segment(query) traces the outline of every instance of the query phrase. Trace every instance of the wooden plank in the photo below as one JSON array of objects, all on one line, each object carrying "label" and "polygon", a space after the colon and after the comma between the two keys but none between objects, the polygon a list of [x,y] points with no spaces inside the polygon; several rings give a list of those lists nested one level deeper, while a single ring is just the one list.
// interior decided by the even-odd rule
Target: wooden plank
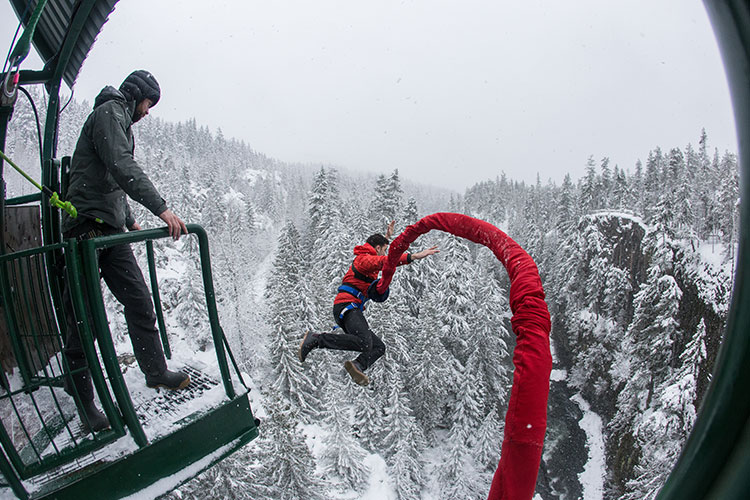
[{"label": "wooden plank", "polygon": [[[30,368],[35,372],[47,364],[49,358],[59,352],[60,344],[49,291],[43,256],[37,256],[14,262],[7,267],[12,289],[19,334],[32,366]],[[41,246],[42,240],[40,206],[5,207],[5,252],[10,253]],[[0,311],[4,320],[0,324],[0,363],[6,373],[10,373],[17,364],[11,343],[2,303],[0,303]]]}]

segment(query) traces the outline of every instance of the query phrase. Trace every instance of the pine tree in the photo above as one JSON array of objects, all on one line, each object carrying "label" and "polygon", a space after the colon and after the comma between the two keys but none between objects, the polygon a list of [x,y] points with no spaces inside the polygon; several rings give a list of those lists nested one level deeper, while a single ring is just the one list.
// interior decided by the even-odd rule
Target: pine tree
[{"label": "pine tree", "polygon": [[[693,407],[697,409],[700,403],[697,393],[698,384],[704,379],[705,383],[709,382],[710,377],[706,374],[704,369],[707,357],[705,319],[701,319],[695,333],[684,349],[680,356],[681,366],[680,372],[677,378],[691,379],[691,383],[690,394],[692,398]],[[692,428],[692,422],[688,422],[688,426]]]},{"label": "pine tree", "polygon": [[662,232],[657,230],[648,235],[647,250],[652,259],[647,273],[647,280],[636,294],[634,300],[634,316],[626,335],[624,351],[631,353],[630,372],[624,376],[626,383],[617,400],[617,413],[612,421],[612,428],[622,433],[634,428],[637,415],[650,408],[659,388],[667,379],[671,368],[676,361],[673,357],[673,344],[679,335],[679,325],[676,319],[682,292],[671,274],[674,268],[674,253],[671,240]]},{"label": "pine tree", "polygon": [[631,190],[633,194],[633,206],[636,213],[642,216],[646,213],[647,200],[645,196],[643,165],[640,159],[636,161],[635,170],[631,182]]},{"label": "pine tree", "polygon": [[424,466],[422,462],[421,455],[425,445],[421,430],[418,425],[411,409],[411,403],[405,391],[403,381],[400,377],[395,377],[389,387],[389,405],[385,411],[383,445],[390,475],[393,479],[394,487],[399,499],[405,500],[417,497],[424,483]]},{"label": "pine tree", "polygon": [[[348,400],[353,402],[353,409],[354,413],[353,422],[354,432],[361,445],[366,449],[372,452],[378,452],[381,448],[381,433],[382,429],[380,423],[383,418],[383,406],[380,398],[376,391],[373,383],[367,388],[363,389],[351,386],[347,389]],[[349,377],[339,366],[335,373],[342,377]]]},{"label": "pine tree", "polygon": [[369,208],[371,225],[370,227],[371,232],[381,232],[383,227],[393,220],[396,220],[402,210],[402,204],[403,192],[400,181],[398,171],[396,168],[389,177],[381,174],[377,179],[375,187],[373,191],[373,198]]},{"label": "pine tree", "polygon": [[714,233],[713,207],[712,184],[713,180],[711,169],[711,160],[708,153],[708,141],[705,129],[702,129],[696,161],[697,165],[697,171],[695,183],[696,189],[696,209],[698,220],[698,234],[700,238],[705,239]]},{"label": "pine tree", "polygon": [[322,167],[315,176],[309,197],[308,208],[310,233],[311,237],[316,237],[329,221],[331,219],[330,206],[330,197],[332,189],[329,183],[328,172]]},{"label": "pine tree", "polygon": [[560,191],[557,214],[557,225],[559,230],[563,231],[571,227],[575,222],[577,211],[575,208],[575,200],[574,187],[571,180],[570,174],[566,174]]},{"label": "pine tree", "polygon": [[612,207],[622,210],[627,207],[633,207],[633,203],[632,194],[629,188],[626,174],[622,169],[618,169],[616,165],[614,175],[614,183],[612,197]]},{"label": "pine tree", "polygon": [[[186,269],[178,279],[174,295],[169,294],[169,290],[173,289],[170,282],[166,282],[161,289],[162,296],[169,297],[169,306],[164,307],[174,311],[169,314],[169,318],[175,318],[182,330],[190,333],[185,340],[195,349],[204,351],[211,341],[209,334],[209,322],[204,293],[200,267],[200,263],[196,258],[187,262]],[[204,335],[196,335],[196,332],[205,332]],[[188,237],[188,241],[194,239]]]},{"label": "pine tree", "polygon": [[[492,409],[487,413],[480,426],[476,434],[475,446],[474,447],[477,466],[486,472],[492,474],[495,470],[499,461],[503,439],[504,423],[499,416],[496,409]],[[488,485],[491,480],[483,483]]]},{"label": "pine tree", "polygon": [[451,437],[447,444],[443,461],[437,468],[437,480],[442,498],[481,499],[486,498],[486,485],[478,481],[478,473],[472,454],[464,444],[468,442],[470,430],[455,425],[450,432]]},{"label": "pine tree", "polygon": [[702,322],[695,335],[680,357],[681,367],[657,389],[654,403],[644,414],[635,416],[634,431],[641,451],[638,464],[635,469],[636,476],[627,483],[628,492],[623,498],[633,499],[654,498],[669,474],[680,453],[682,446],[692,429],[696,416],[696,394],[697,368],[705,358],[705,346],[703,342],[705,328]]},{"label": "pine tree", "polygon": [[363,463],[366,453],[353,436],[350,421],[350,414],[342,386],[344,380],[331,377],[326,387],[326,402],[327,414],[324,421],[329,431],[323,441],[323,450],[319,459],[319,463],[325,476],[340,478],[344,491],[349,490],[362,491],[367,484],[365,479],[370,472]]},{"label": "pine tree", "polygon": [[271,330],[269,341],[270,367],[269,375],[273,389],[289,401],[294,401],[304,414],[315,415],[319,407],[312,381],[303,369],[297,357],[297,350],[301,337],[311,326],[311,308],[306,305],[309,292],[302,277],[304,268],[299,247],[300,237],[294,225],[290,221],[284,228],[279,238],[278,253],[274,261],[274,272],[268,283],[266,295],[269,304],[268,319]]},{"label": "pine tree", "polygon": [[341,218],[339,209],[341,202],[337,186],[336,172],[332,170],[326,173],[323,169],[317,174],[310,197],[309,206],[310,224],[309,222],[308,251],[310,261],[315,263],[308,277],[308,281],[315,284],[315,287],[324,293],[314,295],[316,305],[320,310],[328,306],[329,293],[333,293],[340,284],[340,280],[351,261],[352,235],[345,228],[345,222]]},{"label": "pine tree", "polygon": [[666,166],[665,164],[666,171],[664,177],[665,185],[671,186],[675,186],[678,182],[686,180],[685,165],[685,159],[682,151],[678,148],[672,148],[668,156]]},{"label": "pine tree", "polygon": [[442,298],[441,313],[437,325],[440,332],[440,339],[454,356],[462,362],[466,361],[468,344],[466,337],[470,327],[468,319],[472,317],[476,298],[470,294],[473,290],[470,284],[472,273],[469,250],[468,246],[459,238],[452,235],[448,235],[441,246],[441,261],[442,267],[441,278],[432,287],[431,293],[439,293]]},{"label": "pine tree", "polygon": [[370,223],[369,227],[371,232],[377,232],[382,229],[379,229],[395,218],[389,217],[392,207],[391,200],[389,200],[389,192],[390,184],[389,180],[384,174],[378,176],[373,192],[373,197],[370,203],[369,216]]},{"label": "pine tree", "polygon": [[720,214],[718,218],[718,223],[722,236],[722,242],[726,245],[725,258],[733,261],[736,242],[738,241],[739,219],[739,202],[740,198],[739,179],[736,157],[730,153],[726,153],[723,157],[721,163],[721,169],[723,173],[718,195],[718,203],[721,208]]},{"label": "pine tree", "polygon": [[405,377],[413,382],[408,385],[409,394],[414,406],[415,416],[421,424],[429,443],[436,427],[444,422],[449,387],[455,387],[459,378],[458,363],[454,356],[449,353],[441,339],[439,325],[442,321],[443,294],[437,290],[431,289],[429,294],[426,294],[421,303],[417,331],[412,341],[414,347],[413,354],[413,363],[410,371]]},{"label": "pine tree", "polygon": [[600,164],[601,172],[600,192],[599,194],[601,198],[601,206],[604,208],[612,208],[611,199],[614,185],[612,172],[609,166],[609,157],[603,157]]},{"label": "pine tree", "polygon": [[404,225],[409,225],[415,223],[419,218],[419,214],[416,200],[412,197],[410,197],[407,202],[407,204],[401,219]]},{"label": "pine tree", "polygon": [[167,500],[185,500],[189,498],[200,499],[230,498],[240,500],[270,500],[271,497],[267,496],[265,488],[259,487],[258,482],[262,479],[257,476],[260,469],[259,462],[265,458],[266,454],[265,450],[269,445],[262,433],[261,435],[252,445],[241,448],[187,483],[180,486],[163,497],[158,497]]},{"label": "pine tree", "polygon": [[[475,310],[481,309],[481,314],[471,314],[469,328],[465,334],[469,345],[467,367],[477,379],[476,388],[479,392],[479,401],[485,402],[481,414],[506,406],[508,398],[507,389],[510,383],[512,361],[508,347],[512,334],[505,328],[503,320],[511,313],[506,299],[507,295],[487,269],[475,262],[474,269],[474,277],[470,283],[476,289]],[[480,415],[474,415],[478,419]]]},{"label": "pine tree", "polygon": [[391,218],[388,220],[394,220],[402,210],[402,205],[403,191],[401,187],[401,183],[398,171],[396,168],[391,174],[388,180],[388,200],[390,204],[389,211],[386,216]]},{"label": "pine tree", "polygon": [[596,166],[593,156],[590,156],[587,163],[586,170],[586,175],[581,188],[581,196],[580,200],[581,206],[581,211],[584,213],[588,213],[599,208],[597,197],[597,189]]},{"label": "pine tree", "polygon": [[662,193],[663,181],[662,177],[664,172],[664,159],[661,149],[658,147],[649,153],[643,182],[645,203],[644,204],[644,216],[648,219],[652,218],[654,208],[661,198]]},{"label": "pine tree", "polygon": [[303,498],[313,500],[322,500],[329,498],[325,493],[325,486],[315,473],[315,464],[313,456],[305,443],[304,437],[298,427],[299,413],[271,390],[266,396],[268,416],[265,432],[268,436],[268,452],[257,474],[258,482],[257,486],[263,493],[263,498],[270,500],[297,500]]}]

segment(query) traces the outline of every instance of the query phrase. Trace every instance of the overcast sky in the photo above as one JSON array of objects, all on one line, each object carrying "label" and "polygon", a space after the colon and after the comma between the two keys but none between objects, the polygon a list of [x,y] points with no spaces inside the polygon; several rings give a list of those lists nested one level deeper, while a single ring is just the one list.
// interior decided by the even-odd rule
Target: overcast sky
[{"label": "overcast sky", "polygon": [[[280,160],[331,164],[379,173],[398,168],[403,178],[460,190],[505,171],[510,178],[534,183],[537,173],[559,183],[566,172],[580,178],[590,155],[632,171],[637,158],[646,159],[649,149],[697,144],[702,126],[707,130],[710,146],[737,152],[736,136],[726,80],[713,33],[701,1],[676,0],[578,0],[574,2],[478,0],[283,1],[265,2],[123,0],[118,4],[83,67],[74,91],[77,99],[92,100],[105,84],[118,85],[132,69],[149,69],[161,83],[162,99],[151,113],[168,121],[183,121],[192,117],[215,132],[220,126],[225,136],[243,139],[256,150]],[[0,2],[0,27],[6,52],[15,26],[8,2]],[[37,68],[31,58],[25,68]]]}]

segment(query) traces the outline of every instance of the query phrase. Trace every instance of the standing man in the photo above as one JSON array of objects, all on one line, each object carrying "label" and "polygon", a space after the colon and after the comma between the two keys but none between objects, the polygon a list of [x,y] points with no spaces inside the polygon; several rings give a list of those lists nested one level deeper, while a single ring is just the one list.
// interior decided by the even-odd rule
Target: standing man
[{"label": "standing man", "polygon": [[[188,232],[184,222],[173,213],[134,158],[134,138],[131,126],[145,116],[160,99],[160,87],[152,74],[139,69],[130,74],[118,89],[106,86],[95,99],[94,109],[85,122],[73,155],[66,198],[76,206],[80,214],[76,219],[63,214],[63,237],[82,239],[142,229],[134,218],[127,201],[128,196],[140,203],[165,222],[174,241]],[[98,254],[99,271],[107,286],[122,305],[136,359],[149,387],[184,388],[191,382],[187,374],[168,370],[157,328],[151,296],[129,243],[100,250]],[[68,290],[64,294],[68,329],[64,351],[72,375],[65,385],[66,392],[77,397],[78,410],[85,429],[99,431],[109,427],[108,419],[99,411],[94,402],[94,392],[71,304]]]},{"label": "standing man", "polygon": [[[333,313],[336,324],[342,329],[344,333],[315,333],[307,332],[303,338],[298,351],[298,357],[302,363],[314,348],[357,351],[361,353],[354,361],[345,361],[344,366],[355,383],[364,386],[369,385],[369,377],[363,372],[385,353],[385,345],[379,337],[371,331],[363,313],[368,296],[368,289],[371,283],[376,280],[387,258],[389,240],[393,233],[395,221],[390,222],[385,236],[377,233],[369,237],[364,245],[354,247],[354,261],[343,278],[342,283],[334,300]],[[413,254],[405,253],[401,256],[398,265],[408,264],[415,260],[421,259],[439,252],[436,246]]]}]

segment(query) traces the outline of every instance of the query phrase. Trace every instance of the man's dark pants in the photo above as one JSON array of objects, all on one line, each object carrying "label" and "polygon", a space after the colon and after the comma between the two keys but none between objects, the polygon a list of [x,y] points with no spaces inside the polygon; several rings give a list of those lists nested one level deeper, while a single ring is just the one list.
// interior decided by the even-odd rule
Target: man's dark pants
[{"label": "man's dark pants", "polygon": [[[156,327],[156,319],[151,295],[129,244],[124,244],[100,250],[98,254],[98,263],[101,276],[114,296],[124,307],[124,313],[135,356],[141,370],[148,375],[161,375],[167,367],[158,331]],[[71,371],[88,367],[85,358],[73,311],[66,279],[63,297],[68,329],[64,351]],[[85,401],[93,399],[93,390],[88,369],[73,373],[72,379],[80,398]],[[81,234],[83,228],[66,233],[65,237],[76,237],[80,239],[102,235],[115,234],[123,231],[104,225],[97,225],[96,229]]]},{"label": "man's dark pants", "polygon": [[345,313],[343,319],[339,318],[340,312],[350,304],[343,303],[341,304],[334,304],[333,313],[336,323],[340,326],[344,333],[323,333],[318,336],[318,346],[326,349],[357,351],[361,353],[355,360],[363,370],[368,368],[385,353],[385,345],[380,338],[371,331],[362,311],[357,308],[351,309]]}]

